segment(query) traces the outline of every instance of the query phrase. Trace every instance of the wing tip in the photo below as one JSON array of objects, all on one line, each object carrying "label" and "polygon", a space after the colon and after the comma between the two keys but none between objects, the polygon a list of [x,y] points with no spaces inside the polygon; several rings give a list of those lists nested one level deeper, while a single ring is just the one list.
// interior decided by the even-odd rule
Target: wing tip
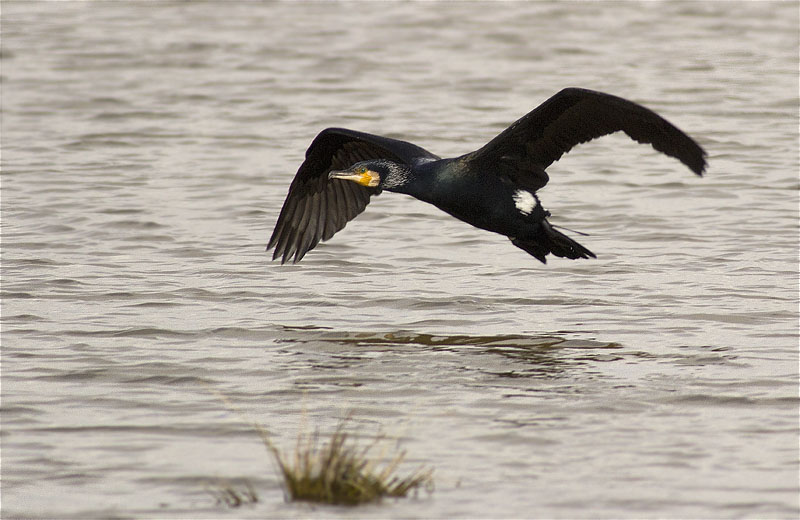
[{"label": "wing tip", "polygon": [[[280,264],[284,265],[287,259],[287,255],[280,248],[276,248],[272,253],[271,261],[275,262],[274,261],[280,258]],[[265,252],[269,253],[269,251],[275,247],[275,244],[270,241],[265,250]]]},{"label": "wing tip", "polygon": [[707,152],[699,145],[695,143],[697,147],[697,153],[693,154],[689,161],[683,161],[698,177],[703,177],[708,167]]}]

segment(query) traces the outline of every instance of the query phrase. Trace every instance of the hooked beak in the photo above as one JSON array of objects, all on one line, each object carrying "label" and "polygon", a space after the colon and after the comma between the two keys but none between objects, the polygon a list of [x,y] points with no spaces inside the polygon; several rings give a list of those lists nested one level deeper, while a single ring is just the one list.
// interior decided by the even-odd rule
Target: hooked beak
[{"label": "hooked beak", "polygon": [[333,171],[329,172],[328,177],[330,179],[336,179],[349,180],[366,187],[377,187],[380,181],[379,175],[375,172],[371,170],[366,170],[364,173],[360,174],[353,173],[352,171]]}]

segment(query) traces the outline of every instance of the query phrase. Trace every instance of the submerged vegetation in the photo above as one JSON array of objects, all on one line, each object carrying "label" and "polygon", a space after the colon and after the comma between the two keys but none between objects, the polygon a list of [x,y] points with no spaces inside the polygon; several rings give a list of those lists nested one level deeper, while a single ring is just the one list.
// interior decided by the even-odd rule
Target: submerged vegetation
[{"label": "submerged vegetation", "polygon": [[421,468],[405,477],[396,476],[396,471],[405,458],[405,452],[394,449],[394,456],[388,457],[383,454],[374,459],[370,454],[384,437],[378,436],[371,443],[360,447],[346,430],[349,418],[341,421],[328,441],[322,444],[317,433],[313,435],[301,433],[298,438],[294,454],[282,452],[271,441],[266,431],[259,429],[263,442],[275,459],[282,475],[286,497],[290,500],[306,501],[342,505],[356,505],[379,500],[385,497],[406,497],[410,491],[417,491],[421,488],[431,491],[433,487],[432,470]]}]

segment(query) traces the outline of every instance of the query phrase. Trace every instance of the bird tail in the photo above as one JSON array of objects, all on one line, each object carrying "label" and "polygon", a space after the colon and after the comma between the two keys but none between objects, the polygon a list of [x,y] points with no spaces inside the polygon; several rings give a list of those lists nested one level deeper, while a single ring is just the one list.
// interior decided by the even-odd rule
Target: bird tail
[{"label": "bird tail", "polygon": [[571,259],[586,258],[596,258],[596,255],[586,248],[567,236],[558,231],[546,220],[542,220],[539,224],[538,228],[538,232],[531,237],[525,238],[512,238],[511,240],[514,245],[522,249],[543,263],[546,263],[546,255],[551,254],[557,256]]}]

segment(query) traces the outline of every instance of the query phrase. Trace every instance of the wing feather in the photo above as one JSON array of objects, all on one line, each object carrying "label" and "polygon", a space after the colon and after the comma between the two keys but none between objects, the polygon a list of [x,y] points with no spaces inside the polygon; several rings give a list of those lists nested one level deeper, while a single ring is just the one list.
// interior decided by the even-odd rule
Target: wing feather
[{"label": "wing feather", "polygon": [[706,168],[706,153],[695,141],[656,113],[631,101],[604,93],[579,88],[567,88],[556,94],[512,125],[480,149],[464,158],[475,163],[481,171],[492,171],[534,191],[544,186],[549,181],[545,169],[578,144],[618,131],[622,131],[639,143],[651,144],[654,149],[679,160],[699,176]]},{"label": "wing feather", "polygon": [[[316,193],[311,196],[306,198],[304,202],[304,210],[300,222],[297,227],[298,238],[295,242],[295,247],[293,263],[299,261],[308,249],[311,236],[314,230],[310,224],[316,221],[314,211],[315,199],[317,199],[319,194]],[[288,254],[292,257],[292,251]]]},{"label": "wing feather", "polygon": [[411,165],[420,159],[438,159],[438,157],[413,144],[380,136],[338,128],[329,128],[320,132],[306,151],[305,160],[300,166],[290,187],[267,247],[268,250],[274,248],[273,259],[281,258],[281,264],[291,260],[296,263],[322,240],[328,240],[365,209],[372,195],[380,194],[380,189],[364,187],[350,181],[328,178],[329,171],[345,169],[355,163],[363,160],[384,158]]}]

